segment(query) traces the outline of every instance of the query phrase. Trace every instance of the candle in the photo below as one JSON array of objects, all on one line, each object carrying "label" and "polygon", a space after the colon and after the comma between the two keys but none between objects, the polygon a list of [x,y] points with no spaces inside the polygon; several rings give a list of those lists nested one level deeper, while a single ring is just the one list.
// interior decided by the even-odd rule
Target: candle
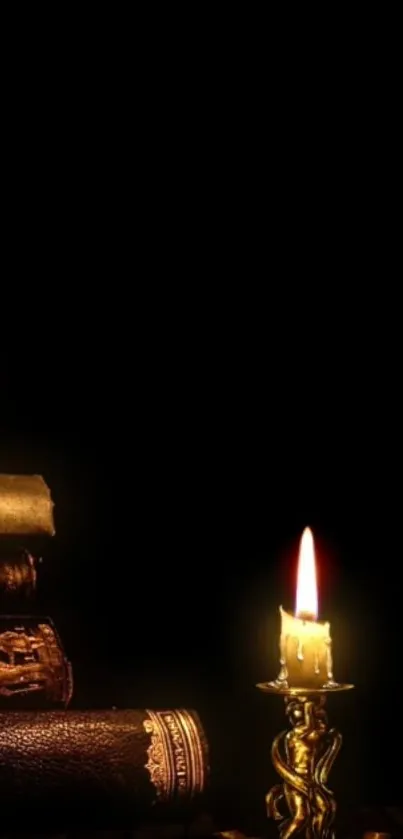
[{"label": "candle", "polygon": [[279,688],[294,688],[327,689],[338,686],[333,680],[330,623],[317,621],[318,611],[318,601],[314,545],[312,531],[306,527],[301,538],[298,568],[296,607],[296,614],[293,616],[280,607],[281,624],[280,649],[280,673],[274,685]]}]

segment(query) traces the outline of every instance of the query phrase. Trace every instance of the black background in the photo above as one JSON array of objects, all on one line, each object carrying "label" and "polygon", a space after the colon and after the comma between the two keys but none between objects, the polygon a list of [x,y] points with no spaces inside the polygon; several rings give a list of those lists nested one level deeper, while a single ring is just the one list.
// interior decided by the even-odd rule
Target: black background
[{"label": "black background", "polygon": [[75,706],[192,705],[200,710],[214,742],[227,737],[228,761],[241,779],[239,798],[261,808],[265,790],[275,779],[269,756],[271,738],[284,724],[281,700],[261,696],[253,685],[278,673],[279,604],[293,609],[298,541],[307,523],[314,529],[319,569],[320,617],[331,621],[336,679],[356,683],[355,691],[329,698],[330,717],[346,738],[331,777],[340,801],[402,804],[399,758],[403,745],[400,717],[402,508],[401,307],[395,290],[397,269],[396,159],[395,50],[384,56],[379,35],[344,20],[333,51],[330,42],[336,22],[308,40],[288,25],[257,47],[258,26],[239,39],[227,17],[222,31],[208,19],[208,37],[196,51],[194,27],[183,36],[183,20],[178,21],[178,46],[156,20],[135,44],[122,49],[122,25],[111,39],[73,21],[73,36],[63,51],[62,28],[33,41],[34,57],[27,62],[20,25],[5,91],[10,99],[3,170],[10,186],[5,201],[0,309],[0,472],[42,472],[56,502],[56,536],[44,550],[36,606],[53,616],[75,669]]},{"label": "black background", "polygon": [[[276,303],[267,306],[267,324],[283,319],[274,341],[268,325],[230,318],[224,306],[216,322],[217,299],[212,296],[204,316],[196,315],[185,299],[178,299],[179,322],[163,307],[159,321],[140,304],[129,313],[133,322],[122,340],[119,316],[87,330],[87,320],[61,339],[42,331],[40,340],[20,337],[18,353],[4,352],[0,471],[42,473],[51,487],[55,505],[57,534],[44,551],[36,606],[53,616],[75,668],[75,706],[196,706],[217,739],[227,727],[233,751],[228,761],[248,767],[250,799],[262,807],[262,794],[274,778],[269,755],[270,738],[283,726],[282,700],[260,695],[253,685],[276,675],[278,667],[279,604],[293,610],[299,537],[308,523],[316,538],[321,617],[331,621],[336,679],[356,684],[355,691],[328,699],[330,718],[345,735],[344,747],[333,770],[333,785],[346,802],[400,803],[398,753],[403,746],[399,704],[401,653],[401,565],[400,442],[393,399],[397,387],[392,366],[381,366],[379,378],[371,359],[375,346],[362,335],[340,348],[340,320],[331,333],[328,314],[321,335],[320,314],[301,321],[299,332]],[[312,351],[306,349],[309,330],[314,337]]]}]

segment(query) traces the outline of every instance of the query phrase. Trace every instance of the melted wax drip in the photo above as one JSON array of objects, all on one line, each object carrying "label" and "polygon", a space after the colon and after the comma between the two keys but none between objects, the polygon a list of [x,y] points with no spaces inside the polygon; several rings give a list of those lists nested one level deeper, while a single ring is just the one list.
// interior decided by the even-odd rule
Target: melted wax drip
[{"label": "melted wax drip", "polygon": [[286,658],[286,642],[281,635],[280,642],[280,672],[278,677],[276,681],[277,684],[282,684],[286,685],[288,678],[288,674]]},{"label": "melted wax drip", "polygon": [[[332,666],[331,639],[326,639],[326,657],[327,679],[326,686],[330,687],[336,685],[333,679]],[[304,662],[304,647],[302,639],[298,637],[297,650],[297,661]],[[314,655],[314,672],[316,676],[320,676],[320,664],[318,651],[316,651]],[[283,671],[283,660],[280,661]],[[284,660],[284,667],[286,663]]]},{"label": "melted wax drip", "polygon": [[281,635],[280,642],[280,672],[276,680],[269,684],[277,688],[288,687],[288,672],[286,658],[286,641]]},{"label": "melted wax drip", "polygon": [[[287,649],[287,645],[290,635],[280,637],[280,672],[276,680],[269,683],[274,687],[279,688],[288,687]],[[327,681],[323,684],[323,688],[330,689],[337,687],[338,683],[334,681],[333,676],[332,649],[332,643],[331,638],[325,639],[326,649],[326,665]],[[304,645],[302,639],[298,637],[297,644],[296,657],[299,662],[304,662]],[[314,654],[314,670],[315,676],[320,676],[321,671],[319,654],[317,649]]]},{"label": "melted wax drip", "polygon": [[327,676],[327,680],[326,687],[334,687],[338,684],[333,680],[333,671],[332,656],[331,645],[332,643],[330,637],[326,641],[326,658]]}]

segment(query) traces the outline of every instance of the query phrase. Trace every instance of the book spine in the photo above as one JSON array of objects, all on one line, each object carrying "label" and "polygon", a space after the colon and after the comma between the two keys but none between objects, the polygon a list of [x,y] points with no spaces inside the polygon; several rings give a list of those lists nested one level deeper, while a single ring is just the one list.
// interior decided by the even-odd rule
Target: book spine
[{"label": "book spine", "polygon": [[51,620],[47,617],[20,615],[0,615],[0,708],[47,708],[66,707],[71,698],[73,689],[72,668],[64,653],[60,638]]},{"label": "book spine", "polygon": [[15,610],[15,604],[19,605],[24,603],[25,600],[32,597],[35,593],[37,577],[36,562],[35,557],[27,550],[21,548],[17,550],[1,544],[2,550],[0,554],[0,610],[9,612]]}]

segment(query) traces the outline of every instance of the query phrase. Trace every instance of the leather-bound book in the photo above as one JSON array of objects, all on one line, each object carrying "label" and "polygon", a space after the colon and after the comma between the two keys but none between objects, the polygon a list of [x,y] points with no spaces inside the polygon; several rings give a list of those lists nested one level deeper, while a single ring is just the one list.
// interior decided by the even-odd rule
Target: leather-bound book
[{"label": "leather-bound book", "polygon": [[72,695],[73,687],[72,667],[65,655],[60,638],[52,621],[47,617],[20,615],[0,615],[0,709],[49,708],[67,707]]},{"label": "leather-bound book", "polygon": [[35,830],[81,828],[87,825],[93,829],[115,827],[129,828],[145,821],[170,821],[191,819],[208,788],[209,764],[206,738],[198,715],[193,711],[181,709],[156,711],[142,710],[68,711],[21,711],[0,712],[0,785],[2,800],[2,829]]},{"label": "leather-bound book", "polygon": [[31,548],[26,547],[27,543],[39,545],[41,540],[54,535],[53,504],[49,489],[41,476],[11,475],[1,474],[0,479],[0,709],[45,708],[67,707],[72,695],[73,685],[71,665],[65,655],[60,638],[51,618],[32,615],[37,578],[36,560]]}]

